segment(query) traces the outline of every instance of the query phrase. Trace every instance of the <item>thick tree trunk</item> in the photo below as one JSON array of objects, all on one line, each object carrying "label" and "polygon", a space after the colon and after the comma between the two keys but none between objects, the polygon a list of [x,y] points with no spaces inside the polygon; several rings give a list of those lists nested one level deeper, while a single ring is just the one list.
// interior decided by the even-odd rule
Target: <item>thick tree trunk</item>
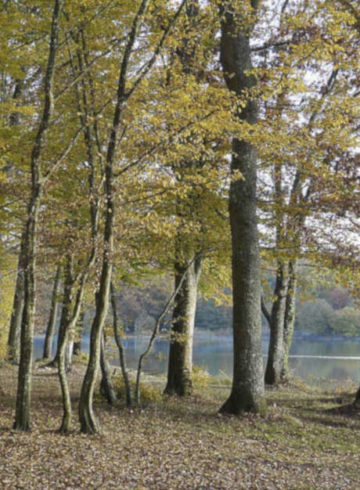
[{"label": "thick tree trunk", "polygon": [[52,351],[52,347],[54,331],[56,323],[58,307],[58,299],[60,288],[60,281],[62,270],[61,263],[57,267],[52,295],[51,303],[50,314],[45,337],[43,355],[43,359],[47,359],[51,358]]},{"label": "thick tree trunk", "polygon": [[121,336],[119,331],[119,327],[116,306],[115,288],[111,281],[111,301],[113,316],[113,323],[114,335],[117,346],[119,353],[119,357],[121,370],[124,382],[125,387],[126,399],[126,404],[129,408],[133,405],[131,390],[131,386],[128,374],[126,363],[125,351],[121,340]]},{"label": "thick tree trunk", "polygon": [[267,364],[265,374],[265,383],[271,385],[276,385],[280,383],[282,376],[285,352],[284,343],[284,327],[287,296],[289,279],[287,265],[279,262],[278,264],[276,280],[274,291],[275,300],[273,301],[270,322],[270,337]]},{"label": "thick tree trunk", "polygon": [[112,382],[111,378],[110,367],[106,357],[106,344],[105,337],[103,332],[101,343],[101,348],[100,363],[102,376],[100,386],[100,392],[105,398],[110,405],[113,405],[116,401],[116,396],[114,388]]},{"label": "thick tree trunk", "polygon": [[[191,394],[192,390],[192,369],[193,347],[193,340],[195,320],[198,283],[201,269],[201,259],[199,258],[194,260],[188,270],[174,301],[174,306],[171,333],[169,354],[167,384],[165,389],[165,393],[171,395],[186,396]],[[177,264],[175,266],[175,289],[178,288],[179,282],[182,278],[187,268]]]},{"label": "thick tree trunk", "polygon": [[295,324],[296,304],[297,275],[296,269],[297,265],[295,259],[289,263],[289,277],[287,293],[286,298],[286,303],[284,323],[284,356],[282,372],[281,376],[284,381],[289,378],[289,371],[288,360],[293,338]]},{"label": "thick tree trunk", "polygon": [[[233,300],[234,304],[233,312],[234,360],[233,382],[230,396],[221,408],[222,412],[236,414],[244,412],[259,412],[265,409],[263,367],[261,344],[261,300],[260,259],[257,226],[257,202],[256,198],[257,164],[257,153],[255,147],[246,141],[234,138],[232,150],[232,175],[241,174],[243,179],[235,178],[231,181],[229,206],[232,241]],[[240,96],[256,84],[255,78],[246,72],[252,68],[249,38],[251,27],[248,22],[244,26],[244,19],[233,11],[232,3],[225,1],[222,5],[221,61],[228,88]],[[254,125],[257,121],[258,109],[256,101],[249,98],[245,107],[238,114],[239,119]],[[253,0],[250,5],[255,8],[258,3]]]},{"label": "thick tree trunk", "polygon": [[44,83],[44,91],[45,95],[43,112],[32,150],[31,157],[31,195],[27,210],[27,216],[24,240],[24,305],[21,328],[21,339],[20,362],[18,374],[18,380],[14,428],[25,431],[30,429],[30,411],[32,364],[33,340],[35,305],[35,275],[38,217],[40,208],[43,185],[42,181],[40,159],[42,151],[53,110],[53,79],[55,67],[55,61],[58,45],[59,18],[63,0],[55,0],[51,26],[49,55]]},{"label": "thick tree trunk", "polygon": [[8,340],[8,360],[18,365],[20,357],[20,339],[21,323],[24,305],[24,253],[25,238],[22,234],[21,240],[17,271],[17,275],[14,296]]}]

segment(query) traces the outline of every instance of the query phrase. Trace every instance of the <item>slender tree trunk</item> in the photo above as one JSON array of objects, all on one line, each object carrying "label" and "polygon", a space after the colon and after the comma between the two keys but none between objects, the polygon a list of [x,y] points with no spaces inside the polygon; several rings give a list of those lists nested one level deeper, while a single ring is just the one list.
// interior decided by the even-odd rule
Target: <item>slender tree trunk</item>
[{"label": "slender tree trunk", "polygon": [[82,336],[83,334],[85,317],[85,313],[83,310],[80,315],[80,317],[77,328],[76,335],[76,339],[78,339],[74,341],[73,355],[75,356],[80,355],[81,351]]},{"label": "slender tree trunk", "polygon": [[[96,380],[99,368],[101,341],[102,332],[108,308],[110,283],[111,279],[112,266],[110,258],[107,258],[107,253],[112,251],[112,230],[111,233],[110,249],[105,251],[106,255],[103,262],[102,274],[100,284],[100,288],[97,294],[96,301],[96,311],[91,330],[89,359],[81,390],[79,405],[79,414],[80,428],[81,432],[93,434],[99,432],[100,428],[99,424],[93,412],[93,397]],[[108,215],[107,222],[107,227],[109,227],[109,222],[113,220]]]},{"label": "slender tree trunk", "polygon": [[25,261],[26,267],[24,277],[24,305],[22,319],[21,330],[20,361],[18,373],[18,380],[14,429],[26,431],[30,430],[30,407],[32,380],[32,365],[33,343],[34,320],[35,310],[35,275],[37,231],[38,215],[40,206],[41,192],[39,186],[34,192],[28,210],[28,217],[25,238]]},{"label": "slender tree trunk", "polygon": [[52,295],[50,314],[45,337],[43,355],[43,359],[47,359],[51,358],[53,338],[57,315],[58,307],[58,299],[60,288],[60,281],[62,270],[61,263],[57,267]]},{"label": "slender tree trunk", "polygon": [[285,380],[289,378],[289,371],[288,360],[293,338],[295,324],[296,304],[297,275],[296,271],[297,267],[296,261],[294,260],[289,263],[289,277],[287,293],[286,298],[286,305],[284,323],[284,356],[282,372],[282,379]]},{"label": "slender tree trunk", "polygon": [[60,323],[61,330],[63,331],[63,335],[58,344],[58,374],[62,393],[63,413],[61,426],[58,432],[65,433],[70,431],[72,416],[72,412],[70,392],[67,378],[66,359],[66,351],[68,342],[69,330],[71,325],[74,283],[72,271],[72,257],[68,255],[65,270],[65,277],[64,290],[63,305]]},{"label": "slender tree trunk", "polygon": [[101,343],[101,348],[100,363],[102,376],[100,386],[100,392],[106,399],[109,404],[112,405],[116,402],[116,396],[112,382],[111,378],[110,367],[106,357],[106,344],[104,332],[103,333]]},{"label": "slender tree trunk", "polygon": [[[234,138],[232,149],[232,175],[240,173],[244,179],[234,178],[231,183],[229,205],[232,242],[233,304],[234,366],[232,387],[230,396],[221,408],[222,412],[236,414],[243,412],[259,412],[265,409],[263,368],[261,344],[261,300],[260,259],[257,226],[257,202],[256,198],[257,164],[257,153],[255,147],[246,141]],[[256,82],[255,78],[246,72],[252,68],[249,38],[252,26],[234,11],[231,2],[223,1],[222,5],[221,44],[221,61],[228,88],[240,96],[247,90],[254,86]],[[246,105],[238,114],[239,119],[254,125],[257,121],[258,109],[256,101],[250,98]],[[258,2],[254,0],[248,5],[256,8]]]},{"label": "slender tree trunk", "polygon": [[116,104],[108,143],[105,166],[105,180],[104,184],[105,206],[104,249],[99,289],[96,295],[96,310],[91,329],[89,359],[81,390],[79,405],[80,432],[91,434],[98,432],[100,427],[93,411],[93,395],[99,367],[102,331],[108,310],[110,295],[110,289],[113,261],[113,241],[115,209],[114,202],[114,180],[113,167],[116,150],[117,137],[122,117],[122,113],[129,96],[126,86],[127,80],[128,65],[142,18],[148,6],[148,0],[142,0],[138,10],[134,17],[133,23],[128,36],[122,59],[119,75]]},{"label": "slender tree trunk", "polygon": [[[15,364],[19,364],[20,356],[20,337],[21,323],[24,304],[24,245],[25,245],[23,233],[20,240],[20,247],[15,288],[12,313],[10,323],[8,339],[8,360]],[[23,80],[18,80],[17,79],[13,96],[13,100],[19,100],[22,94],[24,85]],[[16,111],[10,115],[10,126],[18,126],[20,123],[20,113]],[[9,162],[9,170],[12,166],[12,162]]]},{"label": "slender tree trunk", "polygon": [[119,354],[120,365],[125,387],[126,399],[126,403],[127,407],[131,407],[133,403],[132,398],[131,390],[131,386],[128,374],[126,363],[125,351],[121,339],[119,328],[116,306],[116,302],[115,289],[112,281],[111,283],[111,301],[113,316],[113,323],[114,335],[118,350]]},{"label": "slender tree trunk", "polygon": [[32,367],[33,340],[35,305],[35,274],[38,218],[43,187],[41,172],[40,158],[53,110],[53,81],[55,66],[55,61],[58,45],[59,18],[63,0],[55,0],[51,26],[49,55],[44,83],[44,89],[45,95],[43,112],[32,150],[31,157],[31,195],[27,211],[27,217],[24,240],[24,308],[22,317],[20,361],[18,380],[14,429],[26,431],[30,429],[30,410]]},{"label": "slender tree trunk", "polygon": [[18,365],[20,357],[20,339],[21,323],[24,305],[24,270],[23,266],[24,256],[24,235],[22,235],[21,240],[17,271],[17,275],[15,289],[12,312],[11,316],[8,340],[8,360]]},{"label": "slender tree trunk", "polygon": [[265,372],[265,383],[271,385],[275,385],[280,383],[283,370],[283,366],[285,353],[284,342],[284,327],[287,297],[289,277],[288,278],[287,264],[280,262],[278,264],[276,280],[274,291],[275,300],[273,301],[270,322],[270,336],[267,365]]},{"label": "slender tree trunk", "polygon": [[74,341],[73,339],[74,333],[72,328],[69,334],[66,349],[66,356],[65,354],[66,363],[65,361],[66,366],[66,370],[68,373],[72,371],[73,358],[74,346]]},{"label": "slender tree trunk", "polygon": [[[188,269],[185,277],[174,301],[174,305],[169,354],[167,384],[165,389],[165,393],[171,395],[186,396],[191,394],[192,390],[192,370],[193,342],[196,308],[198,280],[199,280],[201,268],[201,259],[197,258]],[[176,263],[175,270],[175,289],[177,289],[180,281],[187,268]]]}]

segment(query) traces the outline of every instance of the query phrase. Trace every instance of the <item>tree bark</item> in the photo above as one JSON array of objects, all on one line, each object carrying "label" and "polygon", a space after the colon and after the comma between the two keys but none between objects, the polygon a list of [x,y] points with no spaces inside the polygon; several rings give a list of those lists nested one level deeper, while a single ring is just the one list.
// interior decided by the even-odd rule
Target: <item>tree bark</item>
[{"label": "tree bark", "polygon": [[80,315],[80,319],[79,320],[76,335],[76,339],[78,339],[74,341],[73,354],[75,356],[80,355],[81,351],[82,336],[83,334],[85,317],[85,313],[83,310]]},{"label": "tree bark", "polygon": [[129,96],[126,88],[128,65],[140,23],[148,5],[148,0],[142,0],[133,22],[124,51],[119,75],[116,104],[106,153],[104,191],[105,202],[104,249],[99,289],[96,295],[96,310],[91,329],[89,359],[81,390],[79,405],[79,413],[80,429],[82,433],[93,434],[99,432],[100,427],[93,411],[93,395],[99,367],[102,331],[108,310],[110,289],[113,261],[113,233],[115,209],[114,202],[114,176],[113,167],[116,149],[117,137],[122,117],[123,110]]},{"label": "tree bark", "polygon": [[115,288],[114,287],[113,282],[111,282],[111,301],[113,316],[113,323],[114,335],[118,350],[119,354],[120,365],[125,387],[126,399],[126,403],[127,407],[131,407],[133,403],[132,398],[131,390],[131,386],[128,374],[126,363],[125,351],[122,343],[121,338],[119,331],[119,327],[116,306]]},{"label": "tree bark", "polygon": [[110,405],[114,405],[116,401],[116,396],[114,388],[112,383],[110,371],[110,367],[106,357],[106,344],[104,332],[103,333],[101,343],[101,348],[100,363],[102,376],[100,386],[100,392],[105,398]]},{"label": "tree bark", "polygon": [[[195,321],[197,294],[198,283],[201,271],[201,257],[194,260],[188,269],[181,286],[175,298],[172,323],[169,354],[167,384],[165,389],[165,393],[171,395],[186,396],[191,394],[192,390],[192,369],[193,347],[193,340]],[[175,289],[178,288],[179,282],[186,271],[187,267],[183,267],[179,263],[175,265]]]},{"label": "tree bark", "polygon": [[51,303],[50,314],[45,337],[43,355],[43,359],[47,359],[51,358],[53,338],[56,322],[58,307],[58,299],[60,288],[60,281],[62,270],[61,263],[57,267],[52,295]]},{"label": "tree bark", "polygon": [[280,383],[282,375],[285,351],[284,346],[284,327],[287,297],[289,277],[288,278],[287,264],[280,262],[278,264],[274,293],[275,299],[272,304],[270,323],[270,336],[267,365],[265,372],[265,383],[271,385],[276,385]]},{"label": "tree bark", "polygon": [[31,195],[27,210],[27,216],[24,239],[24,306],[22,318],[21,331],[20,365],[19,366],[14,429],[26,431],[30,429],[30,410],[32,367],[33,338],[35,306],[35,273],[38,219],[43,189],[43,184],[41,176],[41,170],[40,159],[50,121],[53,111],[53,82],[55,66],[55,60],[58,47],[59,18],[63,0],[55,0],[51,25],[49,54],[44,83],[44,90],[45,94],[43,112],[32,150],[31,157]]},{"label": "tree bark", "polygon": [[289,263],[289,278],[286,299],[286,303],[284,323],[284,357],[281,377],[285,382],[289,377],[289,369],[288,362],[289,354],[292,343],[295,325],[296,303],[297,276],[296,269],[297,267],[296,260],[294,260]]},{"label": "tree bark", "polygon": [[67,377],[66,354],[69,332],[71,325],[72,315],[73,293],[74,284],[72,266],[73,268],[73,259],[69,254],[66,262],[65,273],[64,292],[62,312],[59,329],[63,332],[62,338],[58,340],[58,374],[62,393],[63,413],[62,422],[59,431],[61,433],[68,433],[71,426],[72,412],[70,392]]},{"label": "tree bark", "polygon": [[[255,147],[246,141],[234,138],[232,146],[232,158],[231,167],[233,176],[240,172],[244,179],[234,178],[231,183],[229,205],[232,242],[233,300],[233,326],[234,348],[233,382],[230,396],[221,408],[221,412],[236,414],[244,412],[260,412],[265,409],[263,369],[261,342],[261,300],[260,259],[257,226],[257,202],[256,198],[257,176],[257,153]],[[221,42],[221,61],[228,88],[240,96],[255,85],[256,79],[246,72],[252,68],[249,40],[252,26],[233,10],[231,2],[224,1],[222,5]],[[255,100],[250,98],[243,109],[238,112],[238,118],[252,124],[256,124],[258,115],[258,106]],[[258,2],[253,0],[250,5],[255,9]]]},{"label": "tree bark", "polygon": [[19,257],[18,260],[17,275],[14,296],[8,340],[8,360],[15,364],[19,364],[20,356],[20,336],[22,315],[24,306],[24,263],[23,265],[24,257],[24,234],[21,238]]}]

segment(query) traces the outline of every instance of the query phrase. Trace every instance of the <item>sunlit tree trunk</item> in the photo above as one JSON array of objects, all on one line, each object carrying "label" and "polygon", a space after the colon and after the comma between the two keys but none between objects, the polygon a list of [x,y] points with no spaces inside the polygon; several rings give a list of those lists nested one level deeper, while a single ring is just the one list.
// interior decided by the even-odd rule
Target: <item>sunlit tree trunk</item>
[{"label": "sunlit tree trunk", "polygon": [[[255,147],[246,141],[234,138],[232,148],[232,174],[240,173],[244,179],[233,179],[231,183],[229,205],[232,241],[233,305],[234,367],[231,393],[228,399],[221,408],[222,412],[236,414],[243,412],[259,412],[264,409],[264,386],[261,341],[261,300],[260,259],[257,226],[257,201],[256,197],[257,179],[257,153]],[[225,0],[222,4],[221,40],[221,61],[228,88],[240,96],[256,84],[255,78],[246,72],[252,68],[249,38],[252,26],[233,10],[232,3]],[[244,120],[251,124],[256,124],[258,115],[258,106],[255,100],[250,99],[238,114],[239,120]],[[252,0],[250,5],[255,9],[259,2]]]},{"label": "sunlit tree trunk", "polygon": [[[174,303],[172,322],[169,354],[167,384],[165,390],[165,394],[184,396],[191,394],[192,390],[192,374],[193,342],[198,284],[201,268],[201,257],[195,259],[187,271],[181,286],[175,298]],[[177,289],[179,283],[187,268],[176,263],[175,270],[175,289]]]},{"label": "sunlit tree trunk", "polygon": [[57,316],[58,307],[58,303],[60,288],[60,281],[62,270],[61,263],[57,267],[54,283],[51,302],[50,312],[49,319],[46,331],[43,354],[43,358],[47,359],[51,358],[52,350],[52,345]]}]

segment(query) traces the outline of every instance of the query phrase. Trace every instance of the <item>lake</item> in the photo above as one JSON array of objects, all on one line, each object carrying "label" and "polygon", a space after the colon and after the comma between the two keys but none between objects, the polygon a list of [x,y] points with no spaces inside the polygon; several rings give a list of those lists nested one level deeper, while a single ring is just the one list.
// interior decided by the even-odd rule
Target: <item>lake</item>
[{"label": "lake", "polygon": [[[325,381],[339,384],[349,380],[359,383],[360,379],[360,338],[352,339],[295,337],[290,354],[289,364],[294,376],[298,377],[310,384],[318,384]],[[198,330],[195,335],[194,346],[194,364],[203,367],[213,375],[222,375],[231,377],[232,371],[232,334],[218,334]],[[168,348],[168,338],[160,337],[156,341],[152,352],[144,362],[144,371],[150,374],[161,374],[166,373]],[[146,347],[149,337],[145,336],[137,337],[130,336],[123,340],[126,349],[127,361],[129,368],[136,368],[138,357]],[[43,341],[43,336],[36,336],[34,354],[36,359],[41,356]],[[117,350],[114,345],[109,348],[112,364],[118,364]],[[262,344],[265,363],[268,343],[268,338],[264,336]],[[82,343],[82,349],[86,352],[88,348],[89,338],[85,337]]]}]

